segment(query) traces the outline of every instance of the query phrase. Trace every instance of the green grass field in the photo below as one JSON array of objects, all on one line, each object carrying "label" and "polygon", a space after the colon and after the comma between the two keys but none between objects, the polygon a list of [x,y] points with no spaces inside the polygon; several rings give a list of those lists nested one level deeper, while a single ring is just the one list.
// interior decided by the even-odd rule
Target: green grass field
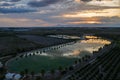
[{"label": "green grass field", "polygon": [[43,56],[39,56],[35,55],[37,56],[31,56],[24,58],[20,58],[17,60],[15,59],[8,62],[7,67],[8,65],[8,70],[10,71],[17,72],[24,71],[24,69],[28,69],[29,71],[33,71],[37,73],[41,71],[41,69],[50,70],[54,69],[58,69],[59,66],[65,67],[64,68],[73,64],[76,59],[77,61],[77,58],[73,58],[59,57],[55,57]]}]

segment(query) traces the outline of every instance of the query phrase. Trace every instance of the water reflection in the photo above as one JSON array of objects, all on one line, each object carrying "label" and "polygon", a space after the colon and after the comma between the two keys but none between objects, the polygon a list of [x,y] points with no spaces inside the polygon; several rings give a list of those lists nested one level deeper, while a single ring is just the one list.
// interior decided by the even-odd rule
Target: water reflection
[{"label": "water reflection", "polygon": [[[82,36],[86,39],[82,40],[78,40],[77,42],[72,42],[64,44],[59,45],[46,48],[38,50],[32,51],[28,53],[27,52],[27,56],[31,55],[35,55],[46,56],[54,57],[58,56],[56,57],[60,57],[75,58],[73,57],[77,58],[80,58],[86,55],[92,55],[93,51],[98,51],[100,47],[101,48],[104,48],[102,47],[106,44],[111,44],[111,42],[107,40],[105,40],[95,36]],[[24,54],[24,57],[26,57],[26,54]]]},{"label": "water reflection", "polygon": [[[42,54],[39,55],[49,56],[53,56],[51,57],[58,56],[67,57],[71,58],[75,57],[79,58],[82,57],[87,54],[88,55],[92,55],[93,51],[98,51],[100,47],[101,48],[106,44],[110,44],[111,42],[107,40],[101,39],[97,39],[97,37],[91,36],[87,37],[89,36],[85,36],[88,38],[86,40],[82,40],[78,41],[77,42],[70,45],[66,45],[59,48],[56,48],[59,46],[55,46],[53,50],[53,47],[47,51],[42,53]],[[92,40],[91,42],[91,37],[92,38],[95,38],[93,39]],[[90,39],[88,39],[89,37]]]},{"label": "water reflection", "polygon": [[78,56],[80,54],[80,50],[74,50],[73,53],[73,55]]}]

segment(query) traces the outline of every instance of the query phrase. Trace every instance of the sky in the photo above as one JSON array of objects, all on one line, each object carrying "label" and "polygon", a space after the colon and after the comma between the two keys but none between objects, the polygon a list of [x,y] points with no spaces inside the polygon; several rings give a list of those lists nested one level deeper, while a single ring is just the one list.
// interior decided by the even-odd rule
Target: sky
[{"label": "sky", "polygon": [[120,27],[120,0],[0,0],[0,27]]}]

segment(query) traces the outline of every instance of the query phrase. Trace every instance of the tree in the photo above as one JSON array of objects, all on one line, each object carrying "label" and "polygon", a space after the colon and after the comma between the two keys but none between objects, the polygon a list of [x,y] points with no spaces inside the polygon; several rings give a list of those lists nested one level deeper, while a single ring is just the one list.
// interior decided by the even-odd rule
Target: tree
[{"label": "tree", "polygon": [[59,66],[58,70],[61,72],[63,70],[62,66]]},{"label": "tree", "polygon": [[70,71],[74,69],[73,66],[70,66],[69,69]]},{"label": "tree", "polygon": [[76,64],[79,62],[76,60],[75,63]]},{"label": "tree", "polygon": [[82,60],[81,59],[77,60],[79,61],[80,64]]},{"label": "tree", "polygon": [[52,78],[54,78],[55,70],[53,69],[51,70]]},{"label": "tree", "polygon": [[53,68],[51,71],[52,76],[53,74],[54,76],[55,71]]},{"label": "tree", "polygon": [[43,68],[41,71],[42,77],[44,77],[45,71]]},{"label": "tree", "polygon": [[23,71],[21,71],[20,74],[22,76],[24,76],[25,72]]},{"label": "tree", "polygon": [[34,75],[35,75],[34,71],[31,72],[32,79],[34,79]]},{"label": "tree", "polygon": [[37,75],[36,80],[42,80],[40,76],[38,76]]},{"label": "tree", "polygon": [[28,69],[26,69],[24,70],[26,75],[28,74]]}]

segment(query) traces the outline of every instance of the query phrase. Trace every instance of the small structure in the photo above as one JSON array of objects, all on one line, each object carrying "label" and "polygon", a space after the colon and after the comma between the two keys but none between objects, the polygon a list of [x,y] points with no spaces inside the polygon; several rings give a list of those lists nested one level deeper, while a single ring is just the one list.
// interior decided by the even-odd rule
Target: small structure
[{"label": "small structure", "polygon": [[7,79],[5,80],[13,79],[13,75],[14,77],[15,73],[8,73],[10,72],[6,73],[5,78]]},{"label": "small structure", "polygon": [[12,73],[8,73],[10,72],[6,73],[5,78],[5,80],[20,80],[21,76],[22,77],[20,74]]}]

